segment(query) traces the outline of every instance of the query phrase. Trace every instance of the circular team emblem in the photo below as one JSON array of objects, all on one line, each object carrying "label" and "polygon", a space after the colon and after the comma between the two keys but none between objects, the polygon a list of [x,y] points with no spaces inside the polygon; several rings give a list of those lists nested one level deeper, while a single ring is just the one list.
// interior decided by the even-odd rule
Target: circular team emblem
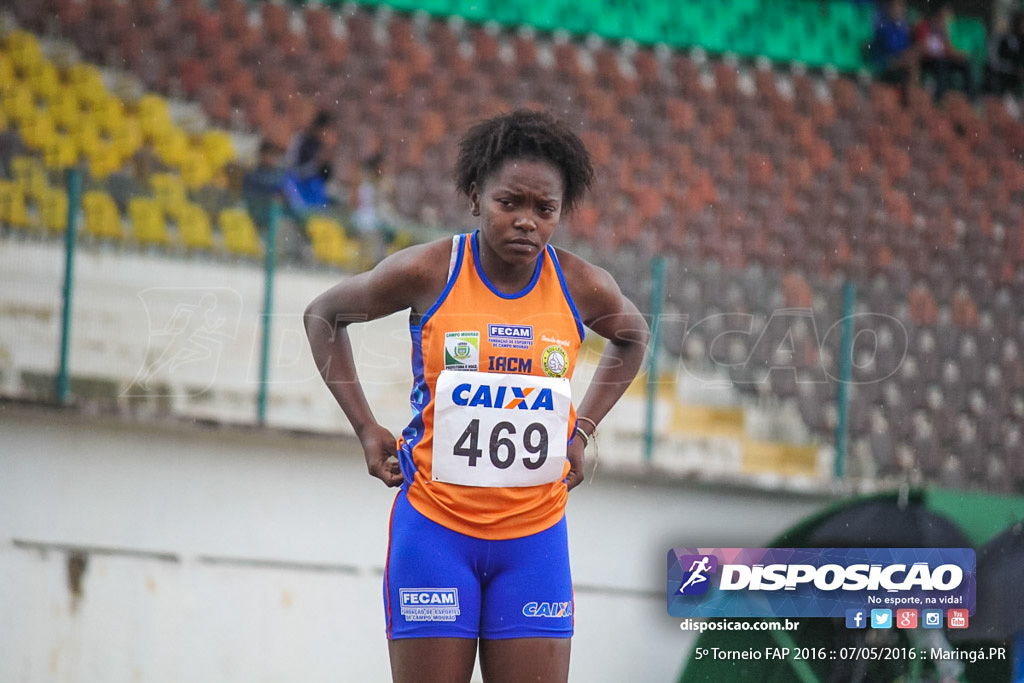
[{"label": "circular team emblem", "polygon": [[459,341],[453,350],[453,356],[460,361],[466,360],[471,355],[473,348],[467,341]]},{"label": "circular team emblem", "polygon": [[560,378],[565,376],[568,370],[568,361],[566,352],[561,346],[553,345],[546,348],[543,353],[542,363],[545,374],[550,377],[556,377]]}]

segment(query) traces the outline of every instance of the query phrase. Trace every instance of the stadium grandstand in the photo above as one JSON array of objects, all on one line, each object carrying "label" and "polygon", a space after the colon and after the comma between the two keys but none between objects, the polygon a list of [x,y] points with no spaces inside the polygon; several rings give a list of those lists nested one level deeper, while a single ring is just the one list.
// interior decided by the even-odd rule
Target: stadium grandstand
[{"label": "stadium grandstand", "polygon": [[[725,367],[739,394],[755,402],[790,403],[814,440],[829,443],[837,425],[838,334],[825,334],[842,316],[841,282],[857,283],[864,329],[853,352],[856,375],[848,405],[851,463],[870,477],[908,477],[1012,491],[1024,474],[1017,453],[1024,427],[1024,373],[1020,357],[1024,320],[1017,304],[1024,294],[1023,127],[1002,99],[988,97],[973,103],[954,91],[937,105],[922,86],[911,88],[905,107],[893,87],[865,80],[861,47],[871,34],[871,6],[850,2],[729,3],[652,3],[652,13],[636,13],[623,4],[590,3],[591,15],[561,4],[401,3],[375,6],[184,1],[170,4],[105,0],[15,1],[16,29],[6,34],[1,64],[5,137],[2,215],[7,240],[26,233],[59,234],[66,222],[67,196],[58,174],[77,163],[87,168],[83,234],[186,253],[220,249],[246,259],[263,253],[259,228],[238,205],[239,179],[258,135],[284,147],[321,107],[337,116],[340,185],[356,183],[359,160],[383,151],[405,243],[417,227],[460,228],[466,219],[448,184],[456,133],[478,118],[516,106],[545,107],[582,124],[599,172],[593,199],[569,223],[565,241],[616,273],[636,302],[650,302],[650,257],[667,253],[680,265],[668,275],[666,305],[689,320],[686,330],[666,324],[662,352],[696,372]],[[369,265],[344,217],[325,215],[307,225],[311,260],[351,269]],[[971,18],[953,34],[977,55],[986,44],[983,23]],[[814,312],[797,326],[768,326],[772,312],[783,307]],[[176,122],[170,109],[197,104]]]},{"label": "stadium grandstand", "polygon": [[[901,90],[875,79],[867,56],[877,8],[854,0],[587,0],[401,0],[357,3],[236,0],[9,0],[0,10],[0,245],[43,245],[62,255],[71,202],[79,202],[80,250],[137,264],[139,254],[188,280],[204,265],[260,277],[268,248],[266,216],[246,203],[241,182],[265,140],[285,150],[320,110],[330,112],[338,138],[330,206],[307,215],[285,217],[300,248],[278,277],[338,278],[370,268],[380,255],[356,226],[356,194],[364,161],[377,157],[387,184],[387,251],[467,228],[470,220],[450,181],[459,134],[478,119],[517,107],[549,109],[578,127],[593,157],[597,183],[581,209],[565,220],[555,241],[605,267],[658,328],[648,384],[632,389],[610,434],[608,468],[633,473],[644,469],[644,437],[653,441],[658,472],[773,490],[877,490],[904,484],[995,494],[1024,495],[1024,123],[1019,97],[949,91],[937,102],[927,80]],[[208,402],[157,401],[155,411],[248,424],[257,394],[243,368],[228,405],[207,414]],[[0,348],[0,387],[6,400],[52,400],[53,372],[25,372],[16,361],[29,355]],[[969,58],[980,83],[992,36],[992,16],[977,16],[969,4],[951,27],[951,39]],[[320,418],[294,382],[275,390],[302,407],[277,425],[287,429],[332,431],[332,417]],[[136,378],[131,367],[101,393],[116,410]],[[408,387],[380,389],[401,415]],[[72,168],[84,179],[80,193],[66,181]],[[643,423],[647,395],[656,403],[655,417]],[[0,323],[21,304],[7,296]],[[634,454],[616,463],[615,445]]]}]

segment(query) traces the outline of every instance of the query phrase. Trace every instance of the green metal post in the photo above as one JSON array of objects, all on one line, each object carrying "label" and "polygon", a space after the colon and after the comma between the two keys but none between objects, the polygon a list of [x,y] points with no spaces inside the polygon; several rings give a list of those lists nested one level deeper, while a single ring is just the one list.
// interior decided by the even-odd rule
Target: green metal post
[{"label": "green metal post", "polygon": [[651,335],[648,353],[644,439],[644,456],[645,462],[651,462],[653,458],[654,442],[654,417],[658,376],[657,362],[660,331],[660,319],[665,287],[665,258],[657,255],[652,262],[651,324]]},{"label": "green metal post", "polygon": [[72,308],[72,299],[74,280],[74,263],[77,244],[78,210],[82,189],[82,175],[79,169],[71,168],[67,174],[68,212],[65,236],[65,259],[64,278],[62,292],[61,342],[58,373],[56,380],[56,401],[62,405],[68,403],[69,385],[69,363]]},{"label": "green metal post", "polygon": [[262,330],[259,389],[257,403],[257,421],[260,425],[264,425],[266,421],[268,388],[270,343],[271,339],[273,303],[273,288],[276,265],[276,248],[277,234],[281,211],[280,205],[276,200],[271,204],[269,213],[265,248],[264,301],[262,318],[263,322]]},{"label": "green metal post", "polygon": [[837,392],[837,404],[838,416],[835,440],[835,479],[842,479],[845,475],[845,462],[847,454],[848,434],[849,387],[852,377],[852,356],[854,337],[854,314],[856,295],[856,285],[851,281],[845,281],[843,288],[843,319],[840,353],[840,374]]}]

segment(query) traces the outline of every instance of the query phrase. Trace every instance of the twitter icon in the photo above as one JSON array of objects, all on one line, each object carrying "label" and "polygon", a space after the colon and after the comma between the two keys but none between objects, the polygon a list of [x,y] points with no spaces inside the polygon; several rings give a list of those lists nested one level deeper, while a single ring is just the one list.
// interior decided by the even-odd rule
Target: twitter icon
[{"label": "twitter icon", "polygon": [[871,609],[871,624],[872,628],[881,629],[888,629],[892,628],[892,611],[889,609]]}]

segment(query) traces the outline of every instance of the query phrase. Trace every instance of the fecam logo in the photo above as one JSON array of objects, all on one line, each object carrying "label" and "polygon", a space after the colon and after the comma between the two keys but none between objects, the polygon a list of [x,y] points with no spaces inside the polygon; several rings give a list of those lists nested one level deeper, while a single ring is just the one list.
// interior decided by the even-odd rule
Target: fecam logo
[{"label": "fecam logo", "polygon": [[713,555],[688,555],[679,557],[679,565],[685,569],[682,583],[677,592],[678,595],[703,595],[707,590],[710,584],[708,574],[714,573],[718,566],[718,558]]}]

